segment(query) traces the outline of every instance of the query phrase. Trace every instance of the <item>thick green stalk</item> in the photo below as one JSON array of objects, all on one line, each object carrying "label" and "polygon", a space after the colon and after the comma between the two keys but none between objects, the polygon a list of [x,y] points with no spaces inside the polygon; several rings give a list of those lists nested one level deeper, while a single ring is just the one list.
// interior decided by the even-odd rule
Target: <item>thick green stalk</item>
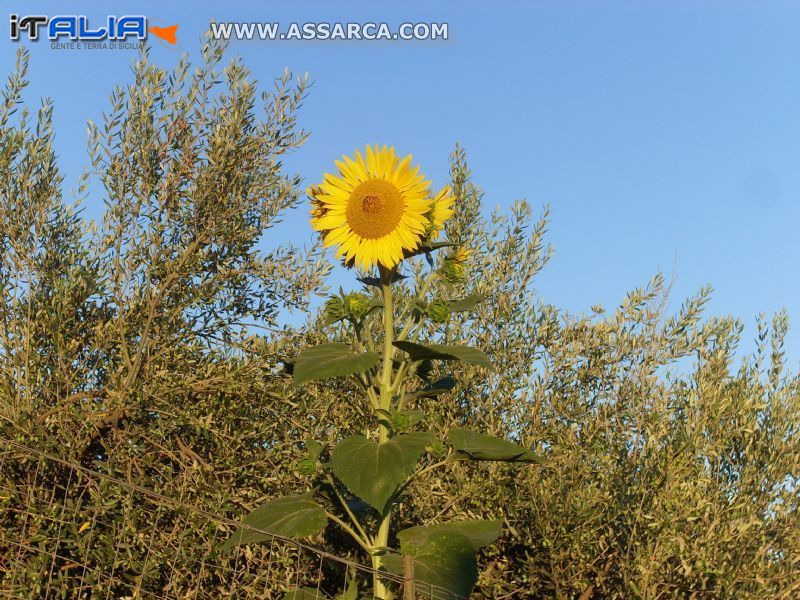
[{"label": "thick green stalk", "polygon": [[[384,349],[382,369],[379,383],[380,395],[379,400],[381,410],[390,411],[393,391],[392,386],[394,345],[394,321],[392,295],[392,281],[394,270],[381,267],[380,271],[384,310]],[[383,516],[372,546],[384,548],[388,546],[391,518],[391,512]],[[392,595],[385,585],[375,573],[373,577],[374,599],[379,600],[390,600]],[[379,442],[383,443],[389,440],[389,430],[384,423],[379,423]],[[372,555],[372,567],[377,570],[381,567],[382,561],[380,556]]]},{"label": "thick green stalk", "polygon": [[[385,548],[388,546],[391,518],[391,511],[384,516],[380,523],[377,534],[374,539],[373,547]],[[374,586],[374,600],[392,600],[393,594],[380,579],[376,573],[373,577]],[[382,561],[382,556],[373,555],[372,560],[373,568],[377,570],[381,567]]]},{"label": "thick green stalk", "polygon": [[[393,368],[392,364],[394,352],[394,322],[391,281],[395,270],[380,267],[384,312],[384,349],[382,370],[379,383],[380,389],[380,409],[387,411],[391,411]],[[379,425],[379,441],[382,443],[388,440],[390,430],[383,424]]]}]

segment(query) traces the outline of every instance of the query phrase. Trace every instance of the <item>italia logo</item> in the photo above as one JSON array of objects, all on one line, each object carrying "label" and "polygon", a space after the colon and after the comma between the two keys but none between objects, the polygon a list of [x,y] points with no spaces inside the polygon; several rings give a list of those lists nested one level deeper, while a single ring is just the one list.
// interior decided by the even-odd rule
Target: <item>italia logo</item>
[{"label": "italia logo", "polygon": [[148,28],[146,17],[141,15],[107,16],[105,21],[100,23],[92,22],[84,15],[59,15],[50,17],[43,15],[26,15],[10,14],[10,39],[19,41],[23,33],[30,41],[36,41],[42,36],[51,41],[99,41],[103,40],[122,41],[131,38],[138,40],[145,40],[149,31],[170,44],[176,44],[175,32],[178,26]]}]

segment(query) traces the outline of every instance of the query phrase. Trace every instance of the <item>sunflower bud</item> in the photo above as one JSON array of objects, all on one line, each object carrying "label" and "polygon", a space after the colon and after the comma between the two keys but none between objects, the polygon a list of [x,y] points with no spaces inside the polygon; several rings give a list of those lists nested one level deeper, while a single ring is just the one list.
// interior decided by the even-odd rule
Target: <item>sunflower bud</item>
[{"label": "sunflower bud", "polygon": [[296,466],[299,473],[304,476],[308,476],[314,474],[317,469],[317,460],[310,456],[306,456],[297,461]]},{"label": "sunflower bud", "polygon": [[446,453],[446,449],[443,443],[439,439],[434,439],[428,448],[428,450],[433,456],[438,457],[442,456]]},{"label": "sunflower bud", "polygon": [[450,218],[454,213],[453,206],[455,198],[452,194],[451,186],[447,185],[432,198],[431,211],[429,216],[430,224],[428,235],[430,239],[435,240],[443,228],[446,220]]},{"label": "sunflower bud", "polygon": [[343,298],[343,303],[346,314],[356,320],[362,319],[368,312],[370,305],[370,297],[364,294],[356,292],[346,294]]},{"label": "sunflower bud", "polygon": [[403,433],[407,432],[410,426],[410,420],[407,414],[402,412],[397,412],[392,415],[391,423],[393,430],[399,433]]},{"label": "sunflower bud", "polygon": [[429,304],[427,308],[427,315],[434,323],[445,323],[449,319],[450,313],[450,309],[447,303],[441,300],[435,300]]},{"label": "sunflower bud", "polygon": [[446,280],[452,283],[458,283],[463,282],[466,278],[466,270],[463,264],[447,259],[445,259],[442,269],[442,274]]},{"label": "sunflower bud", "polygon": [[452,283],[462,283],[466,278],[467,272],[465,263],[469,255],[469,251],[463,248],[458,248],[444,259],[442,270],[442,274],[446,280]]}]

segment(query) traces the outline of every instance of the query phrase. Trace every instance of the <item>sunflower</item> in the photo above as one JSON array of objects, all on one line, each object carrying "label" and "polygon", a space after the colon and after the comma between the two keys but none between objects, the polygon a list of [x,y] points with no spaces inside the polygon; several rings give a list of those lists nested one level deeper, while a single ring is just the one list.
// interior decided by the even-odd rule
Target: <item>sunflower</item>
[{"label": "sunflower", "polygon": [[325,247],[338,245],[337,257],[344,258],[345,262],[363,269],[369,269],[378,264],[390,270],[403,259],[404,253],[416,250],[436,216],[432,211],[436,201],[430,197],[429,183],[419,171],[419,167],[411,165],[411,154],[401,160],[395,153],[394,148],[367,146],[365,155],[356,150],[354,160],[346,156],[335,163],[339,171],[338,175],[326,173],[321,184],[310,187],[309,194],[312,198],[311,223],[313,228],[321,232]]},{"label": "sunflower", "polygon": [[455,199],[451,192],[450,186],[446,186],[433,198],[430,216],[431,224],[430,238],[435,239],[443,227],[445,221],[452,216],[455,212],[452,207]]}]

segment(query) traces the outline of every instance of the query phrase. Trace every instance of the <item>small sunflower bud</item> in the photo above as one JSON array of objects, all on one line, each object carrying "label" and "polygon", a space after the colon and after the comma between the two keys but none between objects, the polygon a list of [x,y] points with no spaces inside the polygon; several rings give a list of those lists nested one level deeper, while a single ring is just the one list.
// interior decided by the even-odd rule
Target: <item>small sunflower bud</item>
[{"label": "small sunflower bud", "polygon": [[447,261],[443,265],[443,276],[449,281],[456,283],[463,281],[466,274],[463,265]]},{"label": "small sunflower bud", "polygon": [[463,247],[455,248],[455,251],[451,254],[450,259],[457,262],[462,263],[466,262],[470,254],[470,251]]},{"label": "small sunflower bud", "polygon": [[344,307],[347,314],[357,320],[362,319],[368,312],[370,303],[370,299],[367,295],[357,292],[353,292],[344,296],[343,301]]},{"label": "small sunflower bud", "polygon": [[391,421],[392,425],[392,429],[398,433],[403,433],[407,432],[410,426],[410,420],[407,414],[403,412],[397,412],[392,415]]},{"label": "small sunflower bud", "polygon": [[469,255],[469,251],[463,248],[458,248],[444,259],[442,269],[442,273],[445,279],[453,283],[458,283],[463,282],[467,274],[465,263]]},{"label": "small sunflower bud", "polygon": [[438,457],[443,456],[447,450],[444,445],[439,439],[434,439],[428,448],[428,450],[433,456]]},{"label": "small sunflower bud", "polygon": [[306,456],[297,461],[297,469],[302,475],[307,476],[311,475],[315,473],[317,469],[317,460],[310,456]]},{"label": "small sunflower bud", "polygon": [[449,319],[450,313],[450,309],[447,303],[441,300],[435,300],[429,304],[427,308],[427,314],[432,321],[436,323],[445,323]]}]

